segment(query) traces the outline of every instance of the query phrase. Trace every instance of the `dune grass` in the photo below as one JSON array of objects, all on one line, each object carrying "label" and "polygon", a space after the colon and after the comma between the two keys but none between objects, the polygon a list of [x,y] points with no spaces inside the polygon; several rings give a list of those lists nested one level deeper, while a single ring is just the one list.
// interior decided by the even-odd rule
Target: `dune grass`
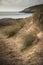
[{"label": "dune grass", "polygon": [[21,51],[25,50],[32,45],[33,45],[34,40],[35,42],[36,36],[33,32],[30,32],[24,36],[23,39],[23,43]]},{"label": "dune grass", "polygon": [[[16,20],[14,19],[14,20],[10,20],[11,22],[9,22],[9,25],[7,24],[4,26],[2,25],[1,28],[6,36],[7,35],[8,37],[11,37],[14,36],[20,29],[23,28],[23,26],[28,22],[30,22],[30,19],[31,17],[28,19],[28,18],[25,18],[25,19],[18,19]],[[5,24],[5,22],[2,23]],[[6,19],[4,21],[6,21]],[[11,23],[11,26],[10,23]],[[9,21],[9,19],[8,20]],[[12,21],[14,21],[12,22]],[[12,24],[13,23],[13,24]]]},{"label": "dune grass", "polygon": [[14,25],[8,26],[3,29],[4,33],[9,37],[11,37],[15,35],[21,28],[22,27],[18,24]]},{"label": "dune grass", "polygon": [[19,21],[21,22],[18,22],[14,25],[5,26],[3,30],[5,34],[9,37],[11,37],[15,35],[22,27],[23,29],[23,27],[26,23],[23,21]]}]

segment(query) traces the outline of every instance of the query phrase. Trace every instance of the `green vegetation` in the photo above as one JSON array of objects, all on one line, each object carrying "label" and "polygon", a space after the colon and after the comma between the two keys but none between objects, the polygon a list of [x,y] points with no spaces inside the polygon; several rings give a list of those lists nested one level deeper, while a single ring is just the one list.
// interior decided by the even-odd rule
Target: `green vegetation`
[{"label": "green vegetation", "polygon": [[0,22],[1,29],[3,30],[4,34],[5,34],[9,37],[11,37],[15,35],[21,28],[23,28],[24,25],[28,22],[30,22],[31,17],[23,19],[10,19],[12,20],[8,19],[1,19]]},{"label": "green vegetation", "polygon": [[15,35],[21,28],[22,27],[18,24],[17,23],[14,27],[14,25],[6,27],[3,29],[4,33],[9,37],[11,37]]},{"label": "green vegetation", "polygon": [[23,45],[21,51],[25,50],[26,49],[32,45],[33,45],[34,40],[35,42],[36,36],[33,32],[30,32],[24,36],[23,39]]}]

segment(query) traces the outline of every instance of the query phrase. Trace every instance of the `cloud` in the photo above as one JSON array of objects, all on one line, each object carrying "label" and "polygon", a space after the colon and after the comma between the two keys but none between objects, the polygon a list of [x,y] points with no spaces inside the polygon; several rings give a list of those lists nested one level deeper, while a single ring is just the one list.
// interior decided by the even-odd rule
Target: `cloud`
[{"label": "cloud", "polygon": [[9,10],[12,9],[13,10],[22,9],[26,7],[33,6],[31,5],[43,4],[43,0],[0,0],[0,10],[7,10],[5,9]]},{"label": "cloud", "polygon": [[13,5],[11,6],[19,4],[22,0],[0,0],[0,3],[3,5],[9,5],[7,6],[11,5]]}]

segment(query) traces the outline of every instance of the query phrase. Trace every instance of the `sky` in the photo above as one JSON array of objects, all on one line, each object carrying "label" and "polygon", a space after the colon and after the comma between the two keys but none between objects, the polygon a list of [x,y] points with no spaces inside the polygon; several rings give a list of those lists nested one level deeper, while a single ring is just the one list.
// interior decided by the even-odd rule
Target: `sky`
[{"label": "sky", "polygon": [[43,4],[43,0],[0,0],[0,12],[5,11],[19,11],[31,6],[41,4]]}]

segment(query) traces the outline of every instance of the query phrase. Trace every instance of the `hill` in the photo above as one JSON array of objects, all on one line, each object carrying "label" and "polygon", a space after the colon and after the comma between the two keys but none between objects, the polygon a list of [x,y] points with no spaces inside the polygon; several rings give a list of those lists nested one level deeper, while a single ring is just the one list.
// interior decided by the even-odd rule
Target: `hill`
[{"label": "hill", "polygon": [[[43,10],[43,9],[39,8],[33,13],[32,17],[27,18],[23,19],[19,19],[15,20],[11,19],[12,20],[8,19],[2,19],[1,20],[0,23],[1,21],[0,35],[0,65],[43,65],[43,12],[42,14]],[[7,20],[8,20],[10,24],[12,21],[16,21],[14,22],[13,23],[8,25],[8,24],[3,26],[2,23],[3,21],[3,25],[5,21],[5,24]]]},{"label": "hill", "polygon": [[33,13],[38,9],[40,8],[43,9],[43,4],[39,4],[41,5],[37,5],[26,8],[22,11],[20,12],[27,13]]}]

